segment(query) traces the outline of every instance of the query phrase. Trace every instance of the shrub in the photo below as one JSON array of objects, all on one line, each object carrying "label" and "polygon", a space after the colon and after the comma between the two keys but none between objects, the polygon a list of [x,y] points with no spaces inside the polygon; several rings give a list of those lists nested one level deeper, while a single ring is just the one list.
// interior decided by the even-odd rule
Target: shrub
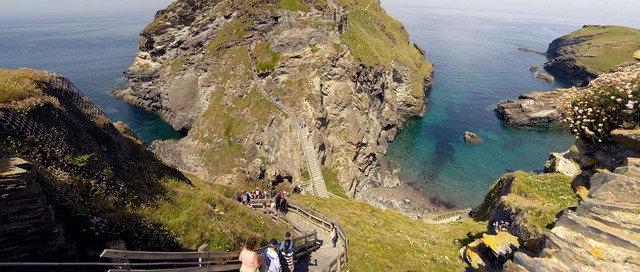
[{"label": "shrub", "polygon": [[640,96],[640,79],[637,67],[623,71],[604,75],[590,82],[587,88],[579,91],[575,89],[567,94],[564,100],[562,121],[566,123],[577,138],[582,138],[594,142],[605,142],[610,141],[610,132],[618,128],[634,128],[640,124],[640,114],[637,103]]}]

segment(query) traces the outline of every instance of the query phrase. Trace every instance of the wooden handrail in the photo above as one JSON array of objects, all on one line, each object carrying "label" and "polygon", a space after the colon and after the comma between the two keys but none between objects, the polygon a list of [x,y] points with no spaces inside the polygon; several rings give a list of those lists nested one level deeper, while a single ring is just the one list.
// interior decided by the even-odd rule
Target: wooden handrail
[{"label": "wooden handrail", "polygon": [[111,249],[105,249],[100,255],[100,257],[109,258],[119,258],[141,260],[173,260],[194,259],[203,258],[201,259],[224,258],[237,258],[241,252],[169,252],[162,252],[140,251],[119,250]]}]

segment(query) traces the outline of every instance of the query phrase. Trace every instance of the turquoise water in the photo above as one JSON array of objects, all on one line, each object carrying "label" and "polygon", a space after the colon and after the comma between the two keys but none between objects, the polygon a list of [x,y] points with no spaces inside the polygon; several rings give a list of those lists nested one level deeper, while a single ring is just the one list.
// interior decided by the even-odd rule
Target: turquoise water
[{"label": "turquoise water", "polygon": [[[549,152],[567,150],[575,139],[561,129],[524,129],[502,125],[492,110],[499,101],[516,97],[523,92],[548,90],[571,85],[567,82],[559,79],[554,85],[535,78],[528,68],[533,65],[541,67],[546,58],[540,55],[518,51],[517,47],[526,47],[545,52],[549,42],[581,26],[535,19],[524,19],[506,14],[419,8],[387,7],[387,11],[394,17],[404,23],[412,39],[426,49],[428,59],[436,66],[435,83],[428,95],[430,104],[425,118],[410,121],[405,129],[390,146],[387,158],[394,164],[400,167],[402,180],[412,184],[429,196],[437,197],[458,206],[471,206],[481,202],[489,186],[504,173],[520,169],[528,171],[542,170]],[[467,130],[476,133],[482,138],[482,143],[475,145],[464,144],[463,133]]]},{"label": "turquoise water", "polygon": [[140,107],[128,104],[110,94],[112,90],[125,88],[123,72],[132,62],[137,51],[138,33],[152,19],[153,13],[143,15],[110,16],[102,18],[46,19],[0,20],[0,67],[9,68],[27,67],[57,72],[66,75],[95,103],[103,110],[112,121],[124,121],[148,144],[157,139],[180,138],[179,134],[175,131],[157,114]]}]

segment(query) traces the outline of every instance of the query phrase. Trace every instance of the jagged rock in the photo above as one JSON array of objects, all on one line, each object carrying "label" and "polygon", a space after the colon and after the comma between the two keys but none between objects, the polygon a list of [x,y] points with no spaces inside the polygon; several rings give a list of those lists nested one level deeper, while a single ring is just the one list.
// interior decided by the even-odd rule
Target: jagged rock
[{"label": "jagged rock", "polygon": [[535,76],[536,78],[544,80],[548,82],[549,83],[553,83],[555,82],[555,78],[551,75],[547,73],[543,72],[535,72]]},{"label": "jagged rock", "polygon": [[464,136],[465,142],[471,144],[475,144],[480,142],[481,140],[479,136],[471,132],[467,131],[465,131]]},{"label": "jagged rock", "polygon": [[501,120],[508,124],[518,126],[530,126],[547,123],[555,122],[559,121],[560,115],[558,109],[560,106],[560,100],[564,94],[571,91],[571,89],[562,89],[558,90],[545,92],[531,92],[523,94],[516,100],[509,100],[499,103],[495,110]]},{"label": "jagged rock", "polygon": [[544,173],[559,173],[563,174],[567,176],[573,176],[578,175],[581,171],[579,164],[571,159],[570,151],[563,153],[551,153],[549,159],[545,164]]},{"label": "jagged rock", "polygon": [[548,234],[547,245],[538,256],[530,256],[520,253],[516,253],[513,260],[514,265],[504,271],[517,271],[521,268],[530,271],[640,271],[640,199],[640,181],[637,177],[624,175],[620,173],[640,171],[637,166],[639,159],[635,158],[628,158],[623,169],[616,169],[614,173],[607,172],[595,174],[591,179],[591,187],[588,197],[582,200],[575,211],[567,210],[562,213],[555,226]]},{"label": "jagged rock", "polygon": [[468,264],[474,269],[482,271],[486,269],[487,265],[480,255],[479,251],[480,247],[485,247],[480,239],[478,239],[473,242],[463,247],[459,250],[460,257]]}]

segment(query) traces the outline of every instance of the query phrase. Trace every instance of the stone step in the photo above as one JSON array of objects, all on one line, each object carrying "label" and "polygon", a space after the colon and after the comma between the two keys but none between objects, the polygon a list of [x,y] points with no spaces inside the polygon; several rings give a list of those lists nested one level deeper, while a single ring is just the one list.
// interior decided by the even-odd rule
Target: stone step
[{"label": "stone step", "polygon": [[[591,178],[591,186],[589,194],[589,197],[598,200],[610,202],[624,202],[640,204],[640,179],[615,173],[607,173],[598,173]],[[606,186],[602,185],[606,184]]]},{"label": "stone step", "polygon": [[636,232],[615,228],[589,218],[578,216],[575,212],[567,211],[560,218],[556,224],[556,227],[560,226],[571,229],[585,237],[596,241],[613,245],[625,248],[631,251],[636,251],[640,256],[640,234]]},{"label": "stone step", "polygon": [[636,205],[629,203],[618,203],[601,201],[587,198],[581,202],[576,211],[577,215],[595,220],[612,227],[617,228],[630,230],[636,233],[640,233],[640,205]]}]

